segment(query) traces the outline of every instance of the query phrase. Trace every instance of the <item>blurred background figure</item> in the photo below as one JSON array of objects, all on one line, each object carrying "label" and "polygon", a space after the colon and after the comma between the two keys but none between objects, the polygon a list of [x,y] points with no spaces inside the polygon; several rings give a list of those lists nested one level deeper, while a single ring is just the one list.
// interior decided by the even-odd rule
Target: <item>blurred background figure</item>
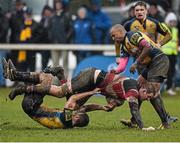
[{"label": "blurred background figure", "polygon": [[[11,33],[10,36],[10,43],[19,43],[20,41],[19,36],[20,38],[20,32],[23,26],[24,17],[23,4],[21,0],[16,0],[15,3],[15,10],[11,12],[10,16],[9,16],[10,32]],[[18,66],[17,58],[18,56],[18,51],[20,50],[14,50],[10,52],[10,55],[9,55],[12,60],[15,64],[16,65]]]},{"label": "blurred background figure", "polygon": [[150,17],[151,17],[159,21],[160,22],[164,22],[164,19],[160,13],[158,9],[158,6],[156,2],[150,2],[150,5],[148,10],[149,16]]},{"label": "blurred background figure", "polygon": [[[32,8],[27,8],[25,12],[24,10],[24,20],[20,30],[20,34],[19,39],[20,43],[27,44],[34,43],[38,43],[40,35],[39,28],[38,29],[38,24],[32,17]],[[18,53],[17,59],[18,63],[18,69],[25,71],[35,71],[36,69],[35,65],[36,61],[36,50],[20,50]]]},{"label": "blurred background figure", "polygon": [[[0,44],[2,43],[6,43],[7,41],[7,37],[9,25],[8,20],[5,16],[5,15],[2,10],[1,5],[0,7]],[[3,77],[3,73],[2,64],[0,64],[0,83],[0,87],[4,87],[6,85],[5,80]],[[0,50],[0,63],[1,63],[3,57],[7,58],[6,57],[7,51],[5,50]]]},{"label": "blurred background figure", "polygon": [[97,44],[108,44],[109,42],[109,30],[112,24],[112,23],[109,17],[103,12],[102,12],[101,8],[101,4],[99,0],[90,0],[91,8],[88,14],[89,14],[89,16],[93,23],[94,27],[94,35],[95,35],[94,39],[94,43]]},{"label": "blurred background figure", "polygon": [[[61,1],[57,0],[56,0],[54,6],[55,13],[54,14],[50,21],[49,28],[49,37],[51,42],[55,44],[60,44],[58,43],[64,44],[69,43],[69,40],[71,36],[72,31],[71,24],[71,18],[68,12],[67,11],[65,12],[63,8],[63,3]],[[52,50],[51,53],[52,60],[53,62],[53,66],[55,66],[59,65],[59,60],[62,56],[63,62],[63,66],[66,74],[67,72],[68,74],[68,53],[69,52],[65,51]]]},{"label": "blurred background figure", "polygon": [[[87,14],[87,9],[84,7],[80,7],[77,12],[77,18],[74,22],[73,27],[73,39],[75,40],[73,40],[75,44],[93,44],[93,27],[92,22],[88,19]],[[76,55],[77,63],[77,64],[85,58],[90,56],[94,54],[93,53],[92,51],[75,51],[74,54]]]},{"label": "blurred background figure", "polygon": [[175,95],[176,93],[173,89],[173,85],[174,81],[175,71],[176,59],[178,52],[178,34],[177,23],[177,19],[176,15],[172,12],[168,13],[165,19],[165,22],[168,26],[172,34],[172,39],[166,44],[161,48],[164,53],[168,56],[170,63],[170,65],[167,78],[167,83],[166,83],[167,85],[166,90],[167,88],[167,93],[170,95]]},{"label": "blurred background figure", "polygon": [[[50,43],[49,32],[48,34],[49,28],[50,19],[53,15],[53,9],[47,5],[45,5],[43,9],[41,14],[41,18],[39,27],[41,32],[40,36],[39,43],[43,43],[46,44]],[[50,51],[48,50],[42,50],[44,51],[40,51],[42,59],[41,61],[42,61],[41,65],[42,69],[46,68],[48,63],[51,56],[50,55]]]},{"label": "blurred background figure", "polygon": [[131,6],[128,11],[128,17],[126,18],[122,21],[122,25],[123,25],[128,21],[135,17],[134,8],[134,6]]}]

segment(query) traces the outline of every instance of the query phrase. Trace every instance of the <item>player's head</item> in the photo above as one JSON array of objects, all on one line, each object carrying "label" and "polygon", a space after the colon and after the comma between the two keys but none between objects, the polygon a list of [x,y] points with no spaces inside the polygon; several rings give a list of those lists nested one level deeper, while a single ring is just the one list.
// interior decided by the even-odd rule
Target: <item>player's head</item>
[{"label": "player's head", "polygon": [[73,116],[73,126],[80,127],[84,127],[88,125],[89,121],[89,116],[84,112],[76,112]]},{"label": "player's head", "polygon": [[135,17],[139,20],[145,20],[147,16],[147,7],[146,3],[142,1],[138,1],[135,5],[134,7],[134,11]]},{"label": "player's head", "polygon": [[110,33],[112,40],[116,42],[121,43],[124,39],[126,32],[125,28],[121,25],[120,24],[116,24],[113,26],[112,27],[110,30]]}]

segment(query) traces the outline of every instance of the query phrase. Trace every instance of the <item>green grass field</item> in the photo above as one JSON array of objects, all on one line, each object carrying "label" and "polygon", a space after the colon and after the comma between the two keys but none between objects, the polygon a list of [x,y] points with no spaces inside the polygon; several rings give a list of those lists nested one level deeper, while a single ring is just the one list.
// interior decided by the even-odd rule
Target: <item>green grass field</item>
[{"label": "green grass field", "polygon": [[[119,121],[123,118],[128,119],[130,116],[129,108],[127,103],[111,112],[106,113],[102,111],[97,111],[89,113],[90,119],[90,123],[88,127],[84,128],[66,129],[67,130],[59,129],[53,130],[46,128],[35,122],[26,115],[23,111],[21,107],[22,96],[17,97],[14,101],[10,101],[7,97],[10,89],[0,88],[0,142],[23,142],[27,141],[32,142],[38,141],[47,142],[106,142],[130,142],[134,141],[139,142],[143,141],[144,142],[180,142],[180,122],[173,123],[170,129],[162,130],[158,130],[150,132],[147,132],[136,129],[130,129],[121,125]],[[150,103],[147,101],[145,101],[142,106],[141,112],[144,123],[146,127],[149,126],[158,127],[160,124],[160,120]],[[176,116],[180,119],[180,92],[178,95],[171,97],[164,94],[163,97],[166,107],[168,111],[171,115]],[[46,97],[44,101],[45,104],[51,107],[63,108],[63,104],[65,103],[65,99],[61,99],[50,97]],[[93,102],[102,104],[106,103],[103,97],[93,97],[89,102],[93,103]]]}]

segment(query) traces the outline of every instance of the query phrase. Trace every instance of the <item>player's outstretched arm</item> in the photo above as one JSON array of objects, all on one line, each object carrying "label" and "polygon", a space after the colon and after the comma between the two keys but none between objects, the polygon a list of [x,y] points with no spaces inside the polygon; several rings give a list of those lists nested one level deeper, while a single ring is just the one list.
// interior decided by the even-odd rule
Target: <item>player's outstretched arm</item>
[{"label": "player's outstretched arm", "polygon": [[97,93],[99,93],[99,90],[101,89],[97,88],[91,91],[81,93],[77,94],[75,94],[69,98],[70,99],[66,102],[65,107],[65,108],[69,108],[74,110],[79,108],[79,107],[76,103],[77,101],[84,98],[89,97]]},{"label": "player's outstretched arm", "polygon": [[79,111],[88,112],[94,111],[97,110],[101,110],[106,111],[107,109],[105,106],[97,104],[91,103],[93,104],[82,105],[84,106],[80,107]]}]

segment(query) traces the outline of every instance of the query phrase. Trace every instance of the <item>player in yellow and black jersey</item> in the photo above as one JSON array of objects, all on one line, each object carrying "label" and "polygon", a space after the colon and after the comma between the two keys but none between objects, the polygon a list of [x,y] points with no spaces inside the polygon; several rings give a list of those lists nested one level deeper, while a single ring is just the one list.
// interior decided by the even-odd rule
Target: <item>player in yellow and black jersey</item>
[{"label": "player in yellow and black jersey", "polygon": [[[147,8],[146,3],[140,1],[136,3],[134,8],[135,18],[132,19],[128,21],[124,24],[126,31],[139,31],[145,34],[149,37],[156,43],[157,43],[159,47],[165,44],[170,40],[171,40],[171,33],[167,26],[163,24],[157,20],[149,17],[147,17]],[[163,35],[165,37],[159,41],[158,40],[158,33]]]},{"label": "player in yellow and black jersey", "polygon": [[[120,61],[120,66],[118,66],[118,70],[116,70],[117,73],[121,72],[125,69],[128,62],[129,57],[133,57],[137,60],[133,63],[130,69],[131,72],[134,72],[138,65],[143,65],[144,67],[138,79],[139,84],[142,86],[149,87],[154,94],[154,98],[151,98],[150,101],[154,108],[158,114],[162,122],[162,126],[160,126],[161,129],[170,127],[169,126],[169,122],[174,122],[178,119],[176,117],[172,117],[168,115],[165,109],[160,93],[160,84],[163,82],[167,75],[169,65],[169,61],[167,56],[158,48],[157,44],[152,41],[149,37],[141,32],[137,32],[131,31],[127,32],[122,25],[118,24],[116,24],[111,28],[110,33],[112,38],[115,42],[116,46],[118,44],[122,44],[121,50]],[[131,122],[125,121],[124,120],[123,124],[133,124],[134,120],[135,119],[131,118]],[[120,53],[115,53],[118,54]]]}]

